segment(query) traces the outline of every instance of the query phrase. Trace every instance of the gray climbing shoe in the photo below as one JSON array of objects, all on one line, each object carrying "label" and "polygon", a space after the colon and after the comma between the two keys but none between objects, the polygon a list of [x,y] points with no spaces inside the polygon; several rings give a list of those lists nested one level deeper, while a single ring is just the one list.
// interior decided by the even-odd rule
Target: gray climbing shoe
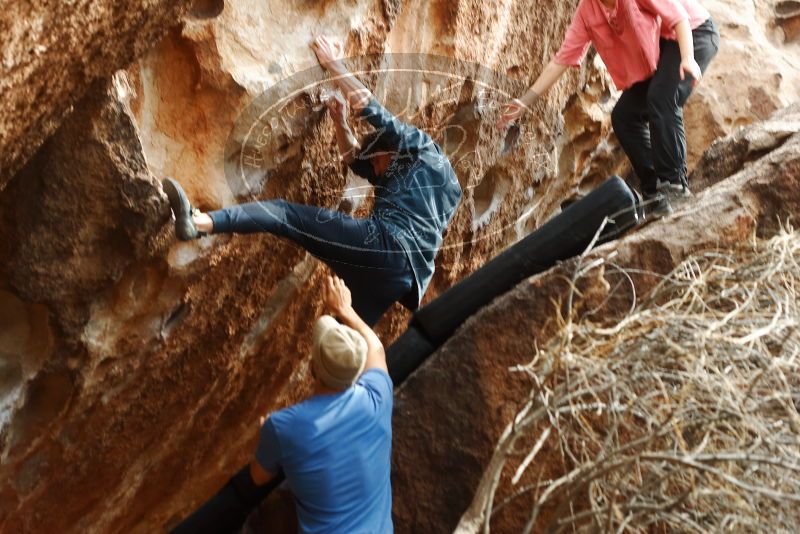
[{"label": "gray climbing shoe", "polygon": [[692,194],[689,189],[687,184],[683,180],[677,183],[659,179],[658,178],[656,188],[657,192],[665,196],[670,203],[677,206],[684,202],[692,197]]},{"label": "gray climbing shoe", "polygon": [[672,214],[674,211],[669,200],[668,196],[660,192],[654,193],[645,193],[643,199],[643,210],[645,220],[652,220]]},{"label": "gray climbing shoe", "polygon": [[192,220],[192,215],[193,209],[190,204],[187,196],[178,182],[171,178],[167,177],[162,180],[162,186],[169,200],[171,208],[175,217],[175,231],[179,240],[184,241],[194,240],[201,236],[197,230]]}]

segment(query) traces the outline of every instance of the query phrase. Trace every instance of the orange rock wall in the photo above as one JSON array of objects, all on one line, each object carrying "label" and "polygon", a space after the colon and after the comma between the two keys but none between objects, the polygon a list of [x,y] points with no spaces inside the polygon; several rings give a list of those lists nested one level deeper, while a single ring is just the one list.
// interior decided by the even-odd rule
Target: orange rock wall
[{"label": "orange rock wall", "polygon": [[[218,488],[252,453],[259,415],[302,398],[308,388],[307,360],[310,320],[319,314],[320,265],[298,248],[271,236],[212,237],[188,244],[175,243],[169,226],[170,214],[157,180],[167,174],[180,180],[196,205],[209,209],[243,199],[226,178],[223,165],[225,141],[241,113],[263,90],[316,64],[306,44],[315,31],[343,37],[348,54],[427,52],[479,63],[505,77],[512,90],[530,84],[559,44],[576,2],[528,2],[331,0],[327,2],[199,1],[180,19],[178,7],[81,12],[53,18],[49,34],[35,34],[37,11],[7,10],[0,20],[21,39],[3,50],[17,61],[29,46],[44,46],[29,72],[65,73],[45,79],[23,74],[8,76],[1,111],[2,168],[14,176],[0,187],[0,532],[155,532],[173,524]],[[466,195],[449,231],[426,300],[433,297],[560,210],[561,203],[591,188],[611,171],[626,168],[607,121],[616,94],[598,59],[591,56],[582,69],[573,71],[536,105],[515,148],[505,152],[491,112],[477,113],[478,90],[473,83],[458,84],[452,102],[429,101],[407,110],[409,119],[447,145],[446,128],[459,127],[468,164],[456,169]],[[721,24],[724,42],[748,43],[757,29],[761,53],[782,75],[771,79],[764,106],[730,105],[731,95],[743,99],[765,83],[725,67],[722,56],[687,109],[688,130],[712,132],[692,140],[692,155],[700,154],[713,137],[785,103],[797,78],[797,64],[770,14],[758,12],[752,21]],[[333,207],[349,205],[342,190],[361,184],[339,164],[329,120],[312,105],[320,96],[317,88],[299,99],[309,104],[295,121],[277,125],[272,135],[270,181],[259,195]],[[403,329],[409,313],[397,306],[379,324],[378,331],[387,344]],[[403,109],[405,93],[371,80],[393,110]],[[418,498],[397,486],[396,498],[400,511]],[[397,420],[416,417],[400,408]],[[487,409],[496,410],[494,397],[486,396]],[[719,0],[718,11],[737,0]],[[133,64],[124,64],[147,48]]]}]

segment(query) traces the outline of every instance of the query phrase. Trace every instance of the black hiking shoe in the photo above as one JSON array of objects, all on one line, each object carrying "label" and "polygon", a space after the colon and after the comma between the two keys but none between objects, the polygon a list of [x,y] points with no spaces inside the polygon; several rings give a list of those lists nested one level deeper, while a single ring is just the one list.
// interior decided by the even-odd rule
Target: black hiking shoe
[{"label": "black hiking shoe", "polygon": [[670,203],[675,205],[679,205],[692,197],[692,193],[690,191],[686,182],[682,180],[678,183],[674,182],[657,179],[656,190],[667,198]]},{"label": "black hiking shoe", "polygon": [[198,232],[192,220],[192,214],[193,210],[184,191],[178,182],[171,178],[167,177],[162,180],[162,186],[169,200],[171,208],[175,217],[175,232],[179,240],[184,241],[188,241],[196,239],[202,235]]},{"label": "black hiking shoe", "polygon": [[604,229],[602,237],[608,239],[619,237],[632,228],[642,224],[644,217],[641,197],[637,191],[630,189],[634,197],[634,204],[615,213],[609,217],[609,225]]},{"label": "black hiking shoe", "polygon": [[653,220],[672,214],[674,211],[668,197],[664,194],[660,192],[654,193],[644,193],[643,210],[645,220]]}]

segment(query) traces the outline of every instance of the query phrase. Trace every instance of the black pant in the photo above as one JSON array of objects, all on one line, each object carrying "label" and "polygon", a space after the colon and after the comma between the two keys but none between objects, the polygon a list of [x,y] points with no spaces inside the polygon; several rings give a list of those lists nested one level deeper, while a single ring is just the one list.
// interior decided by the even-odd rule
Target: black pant
[{"label": "black pant", "polygon": [[[657,179],[687,184],[686,143],[682,108],[693,90],[691,76],[681,81],[679,70],[681,59],[679,46],[676,41],[660,39],[660,56],[656,71],[651,78],[634,84],[623,92],[612,112],[612,123],[614,131],[623,149],[629,158],[645,193],[655,193]],[[720,37],[714,22],[710,18],[692,32],[695,59],[704,73],[719,49]]]},{"label": "black pant", "polygon": [[170,534],[233,534],[239,532],[253,509],[265,499],[284,479],[282,475],[261,486],[257,486],[253,481],[247,464],[235,475],[213,496],[192,514],[171,530]]},{"label": "black pant", "polygon": [[208,214],[213,220],[213,233],[249,233],[266,232],[289,239],[329,265],[348,286],[352,294],[353,308],[368,325],[373,326],[391,305],[401,299],[415,287],[414,273],[405,252],[392,237],[393,232],[377,217],[355,218],[341,212],[279,200],[267,200],[228,207]]}]

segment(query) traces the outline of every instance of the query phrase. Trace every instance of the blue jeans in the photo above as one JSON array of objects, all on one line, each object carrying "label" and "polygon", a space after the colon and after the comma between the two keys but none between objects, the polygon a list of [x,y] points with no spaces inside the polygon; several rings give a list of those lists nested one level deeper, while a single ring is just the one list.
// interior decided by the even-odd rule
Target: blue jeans
[{"label": "blue jeans", "polygon": [[374,325],[391,305],[402,298],[414,288],[414,274],[405,252],[393,238],[385,223],[374,217],[355,218],[343,213],[322,208],[292,203],[278,199],[236,205],[208,213],[213,222],[213,233],[237,233],[242,234],[266,232],[290,240],[330,266],[335,273],[346,283],[352,294],[354,309],[367,324]]}]

